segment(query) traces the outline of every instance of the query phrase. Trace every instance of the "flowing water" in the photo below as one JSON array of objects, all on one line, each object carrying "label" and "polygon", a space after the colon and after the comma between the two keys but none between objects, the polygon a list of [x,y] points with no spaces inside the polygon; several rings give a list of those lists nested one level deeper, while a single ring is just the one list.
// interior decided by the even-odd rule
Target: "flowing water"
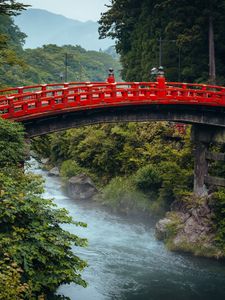
[{"label": "flowing water", "polygon": [[88,228],[80,228],[68,224],[65,228],[72,232],[88,239],[90,245],[86,248],[81,248],[75,247],[74,252],[82,258],[88,261],[89,267],[84,271],[82,276],[88,283],[88,288],[83,288],[72,284],[63,286],[59,289],[58,293],[69,297],[73,300],[150,300],[225,300],[225,263],[218,262],[213,260],[192,257],[188,255],[183,255],[167,251],[162,243],[156,240],[154,236],[154,226],[153,224],[125,218],[111,214],[92,203],[88,202],[77,202],[67,197],[64,193],[61,187],[60,179],[47,176],[45,172],[37,168],[32,167],[32,171],[43,176],[46,181],[45,186],[46,190],[44,196],[50,198],[54,198],[56,204],[60,207],[65,207],[76,221],[87,222]]}]

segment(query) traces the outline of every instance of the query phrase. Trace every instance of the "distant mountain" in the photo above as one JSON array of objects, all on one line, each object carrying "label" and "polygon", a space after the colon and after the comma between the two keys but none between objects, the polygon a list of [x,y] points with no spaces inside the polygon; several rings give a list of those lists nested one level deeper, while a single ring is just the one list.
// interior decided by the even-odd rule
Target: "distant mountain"
[{"label": "distant mountain", "polygon": [[105,49],[114,44],[112,40],[108,39],[100,40],[98,38],[98,23],[93,21],[82,22],[64,17],[64,16],[52,13],[45,10],[37,9],[28,9],[21,14],[15,18],[15,24],[18,25],[22,32],[26,33],[28,37],[27,37],[26,41],[25,48],[35,48],[40,47],[45,44],[55,44],[59,46],[66,45],[80,45],[84,48],[88,50],[94,50]]}]

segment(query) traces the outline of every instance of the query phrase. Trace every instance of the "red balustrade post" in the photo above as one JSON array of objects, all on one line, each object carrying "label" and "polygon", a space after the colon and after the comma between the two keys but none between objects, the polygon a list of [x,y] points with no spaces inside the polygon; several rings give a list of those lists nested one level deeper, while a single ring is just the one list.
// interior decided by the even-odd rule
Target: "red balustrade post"
[{"label": "red balustrade post", "polygon": [[225,88],[222,88],[220,92],[222,93],[222,97],[221,98],[223,105],[225,104]]},{"label": "red balustrade post", "polygon": [[88,85],[87,86],[87,100],[88,104],[91,104],[92,102],[92,90],[93,86],[94,85],[90,84]]},{"label": "red balustrade post", "polygon": [[23,92],[24,87],[18,87],[18,94],[22,94]]},{"label": "red balustrade post", "polygon": [[42,94],[42,91],[36,91],[35,94],[35,104],[36,108],[38,108],[42,106],[41,98]]},{"label": "red balustrade post", "polygon": [[61,90],[63,90],[63,102],[64,106],[67,106],[68,102],[68,96],[69,92],[68,87],[65,87]]},{"label": "red balustrade post", "polygon": [[42,97],[46,97],[47,85],[48,84],[43,84],[42,86],[41,84]]},{"label": "red balustrade post", "polygon": [[9,110],[8,113],[9,111],[9,116],[12,117],[13,117],[14,111],[14,97],[12,96],[11,96],[7,97],[7,98],[9,106]]},{"label": "red balustrade post", "polygon": [[166,95],[166,84],[165,77],[163,75],[159,75],[157,78],[157,85],[158,91],[158,95],[161,99],[161,97],[165,97]]},{"label": "red balustrade post", "polygon": [[186,97],[187,95],[188,97],[187,84],[186,83],[182,83],[182,95]]},{"label": "red balustrade post", "polygon": [[112,87],[112,97],[116,102],[118,100],[117,95],[117,84],[115,83],[113,83],[111,89]]},{"label": "red balustrade post", "polygon": [[139,82],[134,82],[131,86],[131,88],[134,90],[132,92],[134,97],[138,97],[139,95]]}]

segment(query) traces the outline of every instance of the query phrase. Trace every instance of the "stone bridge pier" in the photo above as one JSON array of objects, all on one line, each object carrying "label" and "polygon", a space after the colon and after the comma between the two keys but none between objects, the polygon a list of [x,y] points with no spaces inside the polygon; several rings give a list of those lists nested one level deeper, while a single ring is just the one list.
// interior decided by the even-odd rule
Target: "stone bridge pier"
[{"label": "stone bridge pier", "polygon": [[219,144],[225,144],[225,128],[223,127],[212,126],[206,125],[196,124],[192,126],[192,135],[191,137],[194,144],[194,188],[193,190],[196,195],[200,196],[204,196],[208,194],[208,190],[207,188],[211,185],[217,186],[221,186],[225,187],[225,179],[217,177],[210,176],[208,173],[208,165],[210,161],[225,161],[225,153],[210,152],[208,147],[214,143]]}]

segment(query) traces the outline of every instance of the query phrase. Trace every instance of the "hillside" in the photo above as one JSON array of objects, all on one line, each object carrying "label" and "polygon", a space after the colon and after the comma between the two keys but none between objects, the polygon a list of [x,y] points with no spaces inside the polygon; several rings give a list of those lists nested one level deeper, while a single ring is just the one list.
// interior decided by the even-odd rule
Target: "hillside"
[{"label": "hillside", "polygon": [[99,40],[98,37],[98,23],[93,21],[82,22],[64,17],[64,16],[52,13],[45,10],[37,9],[28,9],[21,14],[15,18],[15,24],[18,25],[22,32],[26,33],[27,37],[26,39],[25,48],[36,48],[46,44],[55,44],[59,46],[66,45],[79,45],[88,50],[94,50],[105,49],[114,44],[114,43],[111,39]]}]

